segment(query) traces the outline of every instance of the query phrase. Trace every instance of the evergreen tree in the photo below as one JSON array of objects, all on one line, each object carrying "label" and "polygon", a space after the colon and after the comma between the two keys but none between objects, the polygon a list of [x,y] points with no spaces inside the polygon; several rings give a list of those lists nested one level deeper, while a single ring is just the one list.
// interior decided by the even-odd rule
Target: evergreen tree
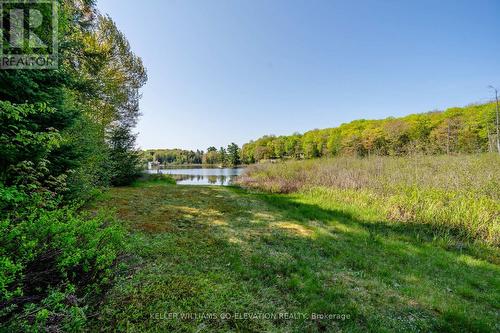
[{"label": "evergreen tree", "polygon": [[236,166],[240,164],[241,164],[240,155],[240,151],[239,146],[234,143],[230,143],[232,144],[228,145],[227,152],[227,161],[230,166]]},{"label": "evergreen tree", "polygon": [[141,160],[139,152],[135,148],[135,144],[136,136],[131,133],[130,129],[124,126],[117,126],[110,131],[110,166],[112,170],[111,179],[111,184],[118,186],[130,184],[130,182],[139,176],[141,171],[140,164],[140,160]]}]

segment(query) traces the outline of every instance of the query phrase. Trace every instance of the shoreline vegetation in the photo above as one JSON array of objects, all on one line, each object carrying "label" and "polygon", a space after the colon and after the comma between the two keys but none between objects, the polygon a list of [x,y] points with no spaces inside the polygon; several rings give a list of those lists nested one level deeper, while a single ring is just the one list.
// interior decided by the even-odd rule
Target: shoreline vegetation
[{"label": "shoreline vegetation", "polygon": [[480,154],[475,155],[392,157],[351,158],[347,157],[304,161],[293,161],[271,164],[257,164],[248,168],[243,176],[238,180],[239,185],[272,193],[313,193],[320,201],[350,204],[376,211],[380,219],[402,223],[406,225],[429,225],[436,235],[458,239],[462,241],[479,241],[498,248],[500,244],[500,159],[499,154]]},{"label": "shoreline vegetation", "polygon": [[151,165],[151,169],[147,169],[149,170],[160,169],[173,169],[177,168],[181,169],[186,168],[239,168],[243,168],[248,167],[248,165],[242,164],[240,164],[232,166],[227,166],[215,164],[179,164],[171,163],[169,164],[165,164]]},{"label": "shoreline vegetation", "polygon": [[226,147],[228,148],[221,147],[218,149],[212,146],[207,148],[206,152],[199,150],[194,151],[178,149],[152,149],[141,151],[142,161],[149,166],[178,165],[197,165],[219,167],[236,167],[242,164],[241,157],[241,149],[237,144],[232,143]]}]

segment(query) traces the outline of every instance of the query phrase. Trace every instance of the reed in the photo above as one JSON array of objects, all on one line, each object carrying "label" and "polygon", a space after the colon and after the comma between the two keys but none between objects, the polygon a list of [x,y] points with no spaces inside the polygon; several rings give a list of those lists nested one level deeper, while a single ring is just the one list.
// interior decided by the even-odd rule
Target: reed
[{"label": "reed", "polygon": [[312,191],[323,200],[334,200],[374,208],[381,218],[397,222],[430,224],[437,233],[455,236],[465,240],[480,240],[496,246],[500,245],[500,165],[500,156],[495,154],[475,155],[441,156],[384,157],[376,157],[363,159],[344,157],[340,158],[302,161],[292,161],[269,164],[258,164],[250,167],[237,183],[243,186],[274,193],[286,193]]}]

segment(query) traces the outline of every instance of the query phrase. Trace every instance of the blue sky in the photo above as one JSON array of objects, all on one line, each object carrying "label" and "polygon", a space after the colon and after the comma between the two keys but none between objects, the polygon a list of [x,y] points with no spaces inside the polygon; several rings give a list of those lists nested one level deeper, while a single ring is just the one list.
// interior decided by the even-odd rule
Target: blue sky
[{"label": "blue sky", "polygon": [[102,12],[110,15],[128,38],[135,53],[142,57],[148,71],[149,81],[142,90],[141,111],[143,115],[138,125],[138,143],[141,148],[166,148],[205,149],[209,146],[225,146],[231,142],[241,144],[266,134],[290,134],[318,128],[334,127],[355,119],[375,119],[483,102],[491,98],[487,85],[500,85],[500,1],[472,0],[468,1],[386,0],[368,1],[221,0],[98,0],[98,6]]}]

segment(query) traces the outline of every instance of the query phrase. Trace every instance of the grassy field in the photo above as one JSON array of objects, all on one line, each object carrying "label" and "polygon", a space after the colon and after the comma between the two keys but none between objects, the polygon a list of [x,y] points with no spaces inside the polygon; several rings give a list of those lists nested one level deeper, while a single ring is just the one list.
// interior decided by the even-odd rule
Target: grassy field
[{"label": "grassy field", "polygon": [[388,332],[494,332],[500,330],[500,261],[498,249],[478,244],[465,244],[436,236],[424,226],[411,226],[386,221],[376,209],[334,200],[325,189],[315,189],[293,194],[264,194],[233,188],[171,185],[157,181],[153,183],[138,183],[133,187],[112,189],[90,209],[114,209],[130,233],[126,253],[117,269],[117,277],[112,289],[108,291],[92,318],[92,330],[120,330],[132,332],[323,332]]},{"label": "grassy field", "polygon": [[500,154],[482,154],[480,155],[392,157],[374,157],[365,159],[347,158],[284,162],[273,164],[263,164],[252,166],[239,183],[244,186],[275,193],[288,193],[314,191],[320,197],[322,202],[341,202],[378,211],[378,219],[385,219],[399,223],[431,226],[436,236],[457,239],[467,242],[479,241],[494,246],[500,246],[500,169]]}]

